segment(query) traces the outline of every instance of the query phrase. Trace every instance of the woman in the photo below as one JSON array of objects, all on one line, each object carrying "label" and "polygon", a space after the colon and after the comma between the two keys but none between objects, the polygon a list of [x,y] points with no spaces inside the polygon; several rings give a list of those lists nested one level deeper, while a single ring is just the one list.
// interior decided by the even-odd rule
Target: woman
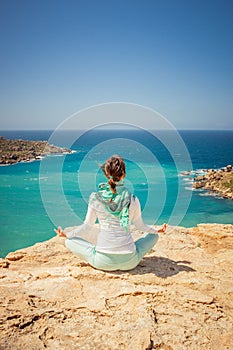
[{"label": "woman", "polygon": [[[167,225],[165,223],[158,231],[152,227],[145,225],[141,217],[141,210],[138,198],[130,193],[124,185],[123,180],[126,174],[126,168],[123,159],[117,155],[112,155],[101,168],[109,182],[99,185],[99,190],[90,195],[88,208],[85,220],[83,224],[70,232],[65,233],[60,226],[55,231],[59,237],[66,237],[66,247],[75,254],[83,259],[95,268],[108,271],[119,270],[129,270],[135,268],[146,253],[154,246],[158,239],[158,232],[165,233]],[[96,246],[78,236],[82,233],[89,233],[93,226],[98,218],[100,228]],[[129,229],[130,223],[134,224],[137,230],[146,232],[146,235],[134,242]]]}]

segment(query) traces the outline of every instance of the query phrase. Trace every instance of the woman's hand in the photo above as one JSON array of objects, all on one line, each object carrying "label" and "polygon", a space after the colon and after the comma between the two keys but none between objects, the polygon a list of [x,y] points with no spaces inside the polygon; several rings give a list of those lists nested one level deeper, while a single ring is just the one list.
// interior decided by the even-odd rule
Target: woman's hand
[{"label": "woman's hand", "polygon": [[165,233],[167,228],[167,224],[165,222],[162,227],[159,229],[158,230],[159,233]]},{"label": "woman's hand", "polygon": [[63,237],[66,238],[66,235],[64,231],[63,231],[61,226],[59,226],[58,229],[54,229],[54,230],[59,237]]}]

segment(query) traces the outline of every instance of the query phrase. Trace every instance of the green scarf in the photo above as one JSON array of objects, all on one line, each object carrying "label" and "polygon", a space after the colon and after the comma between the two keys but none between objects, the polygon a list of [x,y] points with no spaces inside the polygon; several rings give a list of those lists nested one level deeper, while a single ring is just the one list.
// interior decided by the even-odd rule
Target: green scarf
[{"label": "green scarf", "polygon": [[108,183],[103,183],[99,185],[99,189],[97,193],[96,194],[96,198],[102,202],[105,206],[108,211],[115,216],[119,217],[120,223],[121,226],[126,230],[127,230],[129,222],[129,207],[131,200],[131,194],[123,184],[122,182],[118,182],[117,184],[116,182],[116,193],[112,193],[110,186]]}]

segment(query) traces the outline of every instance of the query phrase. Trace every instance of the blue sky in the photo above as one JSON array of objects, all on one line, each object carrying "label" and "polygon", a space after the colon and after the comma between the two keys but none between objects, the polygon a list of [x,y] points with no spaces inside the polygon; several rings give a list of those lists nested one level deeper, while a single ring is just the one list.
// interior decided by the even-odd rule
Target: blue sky
[{"label": "blue sky", "polygon": [[224,0],[153,0],[138,1],[88,0],[0,0],[0,129],[53,129],[66,118],[79,110],[96,104],[121,101],[140,104],[155,109],[167,118],[179,129],[233,129],[233,2]]}]

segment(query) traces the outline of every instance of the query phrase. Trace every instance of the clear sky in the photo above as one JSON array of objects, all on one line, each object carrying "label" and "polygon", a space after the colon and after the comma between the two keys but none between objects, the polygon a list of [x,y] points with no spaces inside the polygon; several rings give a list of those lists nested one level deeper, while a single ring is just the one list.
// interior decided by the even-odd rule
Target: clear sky
[{"label": "clear sky", "polygon": [[141,104],[154,109],[167,117],[176,128],[190,129],[233,129],[233,0],[219,0],[91,0],[0,0],[0,129],[52,129],[69,116],[81,109],[104,102],[121,101]]}]

